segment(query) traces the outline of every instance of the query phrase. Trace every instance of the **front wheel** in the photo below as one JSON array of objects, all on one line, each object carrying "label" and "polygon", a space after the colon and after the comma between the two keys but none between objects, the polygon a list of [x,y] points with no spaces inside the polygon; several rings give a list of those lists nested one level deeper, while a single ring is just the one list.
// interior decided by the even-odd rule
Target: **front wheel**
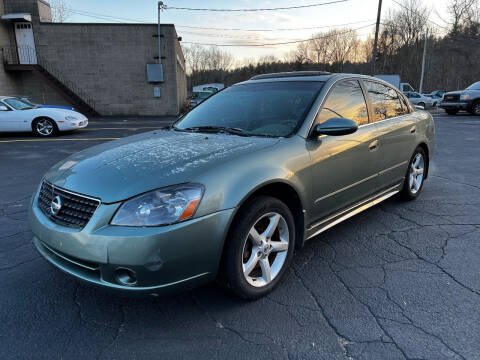
[{"label": "front wheel", "polygon": [[421,191],[423,187],[425,177],[427,173],[428,165],[428,160],[426,156],[425,151],[419,146],[415,151],[410,161],[409,165],[405,179],[403,188],[400,194],[403,199],[408,200],[414,200],[419,196]]},{"label": "front wheel", "polygon": [[241,298],[253,300],[264,296],[271,292],[278,284],[291,261],[293,254],[295,239],[295,225],[292,213],[288,207],[278,199],[267,196],[260,196],[251,200],[243,206],[233,223],[225,246],[220,275],[220,281],[228,291]]},{"label": "front wheel", "polygon": [[34,133],[38,136],[44,137],[48,137],[53,136],[57,134],[58,130],[56,123],[51,119],[47,118],[39,118],[33,122],[32,126]]},{"label": "front wheel", "polygon": [[472,104],[471,111],[470,111],[472,115],[480,116],[480,100],[477,100]]}]

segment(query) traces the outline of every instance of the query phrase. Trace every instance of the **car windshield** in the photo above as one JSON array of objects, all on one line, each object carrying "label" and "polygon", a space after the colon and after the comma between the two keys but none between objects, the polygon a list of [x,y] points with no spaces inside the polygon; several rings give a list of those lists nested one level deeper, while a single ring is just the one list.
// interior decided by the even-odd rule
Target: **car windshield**
[{"label": "car windshield", "polygon": [[16,110],[26,110],[35,108],[35,106],[24,101],[16,98],[8,98],[3,101],[12,107]]},{"label": "car windshield", "polygon": [[38,107],[38,105],[25,98],[18,98],[18,99],[34,108]]},{"label": "car windshield", "polygon": [[200,131],[219,129],[234,129],[236,134],[259,136],[284,137],[292,134],[301,124],[325,82],[311,81],[285,81],[281,82],[249,83],[233,86],[216,94],[203,102],[186,115],[173,127],[177,130]]},{"label": "car windshield", "polygon": [[480,82],[476,82],[478,83],[475,83],[471,85],[468,88],[467,86],[467,90],[480,90]]}]

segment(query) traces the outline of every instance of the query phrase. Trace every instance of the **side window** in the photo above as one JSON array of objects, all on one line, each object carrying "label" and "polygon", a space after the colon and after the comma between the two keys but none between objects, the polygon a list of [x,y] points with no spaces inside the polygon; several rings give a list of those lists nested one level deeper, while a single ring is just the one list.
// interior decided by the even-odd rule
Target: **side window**
[{"label": "side window", "polygon": [[379,83],[374,82],[370,81],[364,81],[365,86],[372,103],[374,110],[374,121],[379,121],[406,114],[405,113],[405,110],[400,99],[398,93],[394,89]]},{"label": "side window", "polygon": [[403,114],[407,114],[410,113],[410,106],[409,106],[407,101],[403,95],[397,93],[398,96],[402,105],[404,112],[403,110]]},{"label": "side window", "polygon": [[336,118],[340,117],[350,119],[356,121],[358,125],[368,124],[368,113],[365,99],[359,82],[355,80],[350,80],[348,81],[343,81],[336,85],[330,92],[323,106],[322,110],[318,114],[314,124],[320,124],[332,118]]}]

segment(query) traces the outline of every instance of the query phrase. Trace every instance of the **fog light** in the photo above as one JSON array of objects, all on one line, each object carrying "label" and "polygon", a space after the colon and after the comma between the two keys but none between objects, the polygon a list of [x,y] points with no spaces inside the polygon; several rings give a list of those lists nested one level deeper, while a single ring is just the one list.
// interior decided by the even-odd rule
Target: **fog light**
[{"label": "fog light", "polygon": [[134,272],[131,270],[124,268],[119,268],[115,270],[116,278],[117,282],[122,285],[127,286],[134,286],[137,282],[137,280]]}]

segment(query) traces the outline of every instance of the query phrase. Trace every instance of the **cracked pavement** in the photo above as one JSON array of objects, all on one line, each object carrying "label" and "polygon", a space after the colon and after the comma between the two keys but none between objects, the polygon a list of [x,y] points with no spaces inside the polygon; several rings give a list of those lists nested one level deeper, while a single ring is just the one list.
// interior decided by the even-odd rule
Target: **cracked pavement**
[{"label": "cracked pavement", "polygon": [[[297,251],[293,263],[280,286],[266,298],[253,302],[246,302],[228,297],[214,283],[185,293],[155,298],[126,298],[79,283],[50,266],[34,249],[26,218],[30,197],[45,171],[55,163],[70,154],[101,142],[93,138],[120,137],[147,130],[159,123],[153,120],[139,122],[106,120],[102,123],[92,122],[89,132],[62,135],[69,138],[92,138],[91,141],[0,143],[0,306],[0,359],[51,359],[55,358],[86,359],[179,358],[186,359],[261,358],[294,359],[480,359],[480,160],[480,118],[469,116],[449,117],[437,112],[436,151],[422,195],[414,202],[404,202],[391,199],[352,218],[322,234]],[[35,137],[3,135],[0,140],[35,140]],[[106,122],[119,130],[101,130]]]}]

